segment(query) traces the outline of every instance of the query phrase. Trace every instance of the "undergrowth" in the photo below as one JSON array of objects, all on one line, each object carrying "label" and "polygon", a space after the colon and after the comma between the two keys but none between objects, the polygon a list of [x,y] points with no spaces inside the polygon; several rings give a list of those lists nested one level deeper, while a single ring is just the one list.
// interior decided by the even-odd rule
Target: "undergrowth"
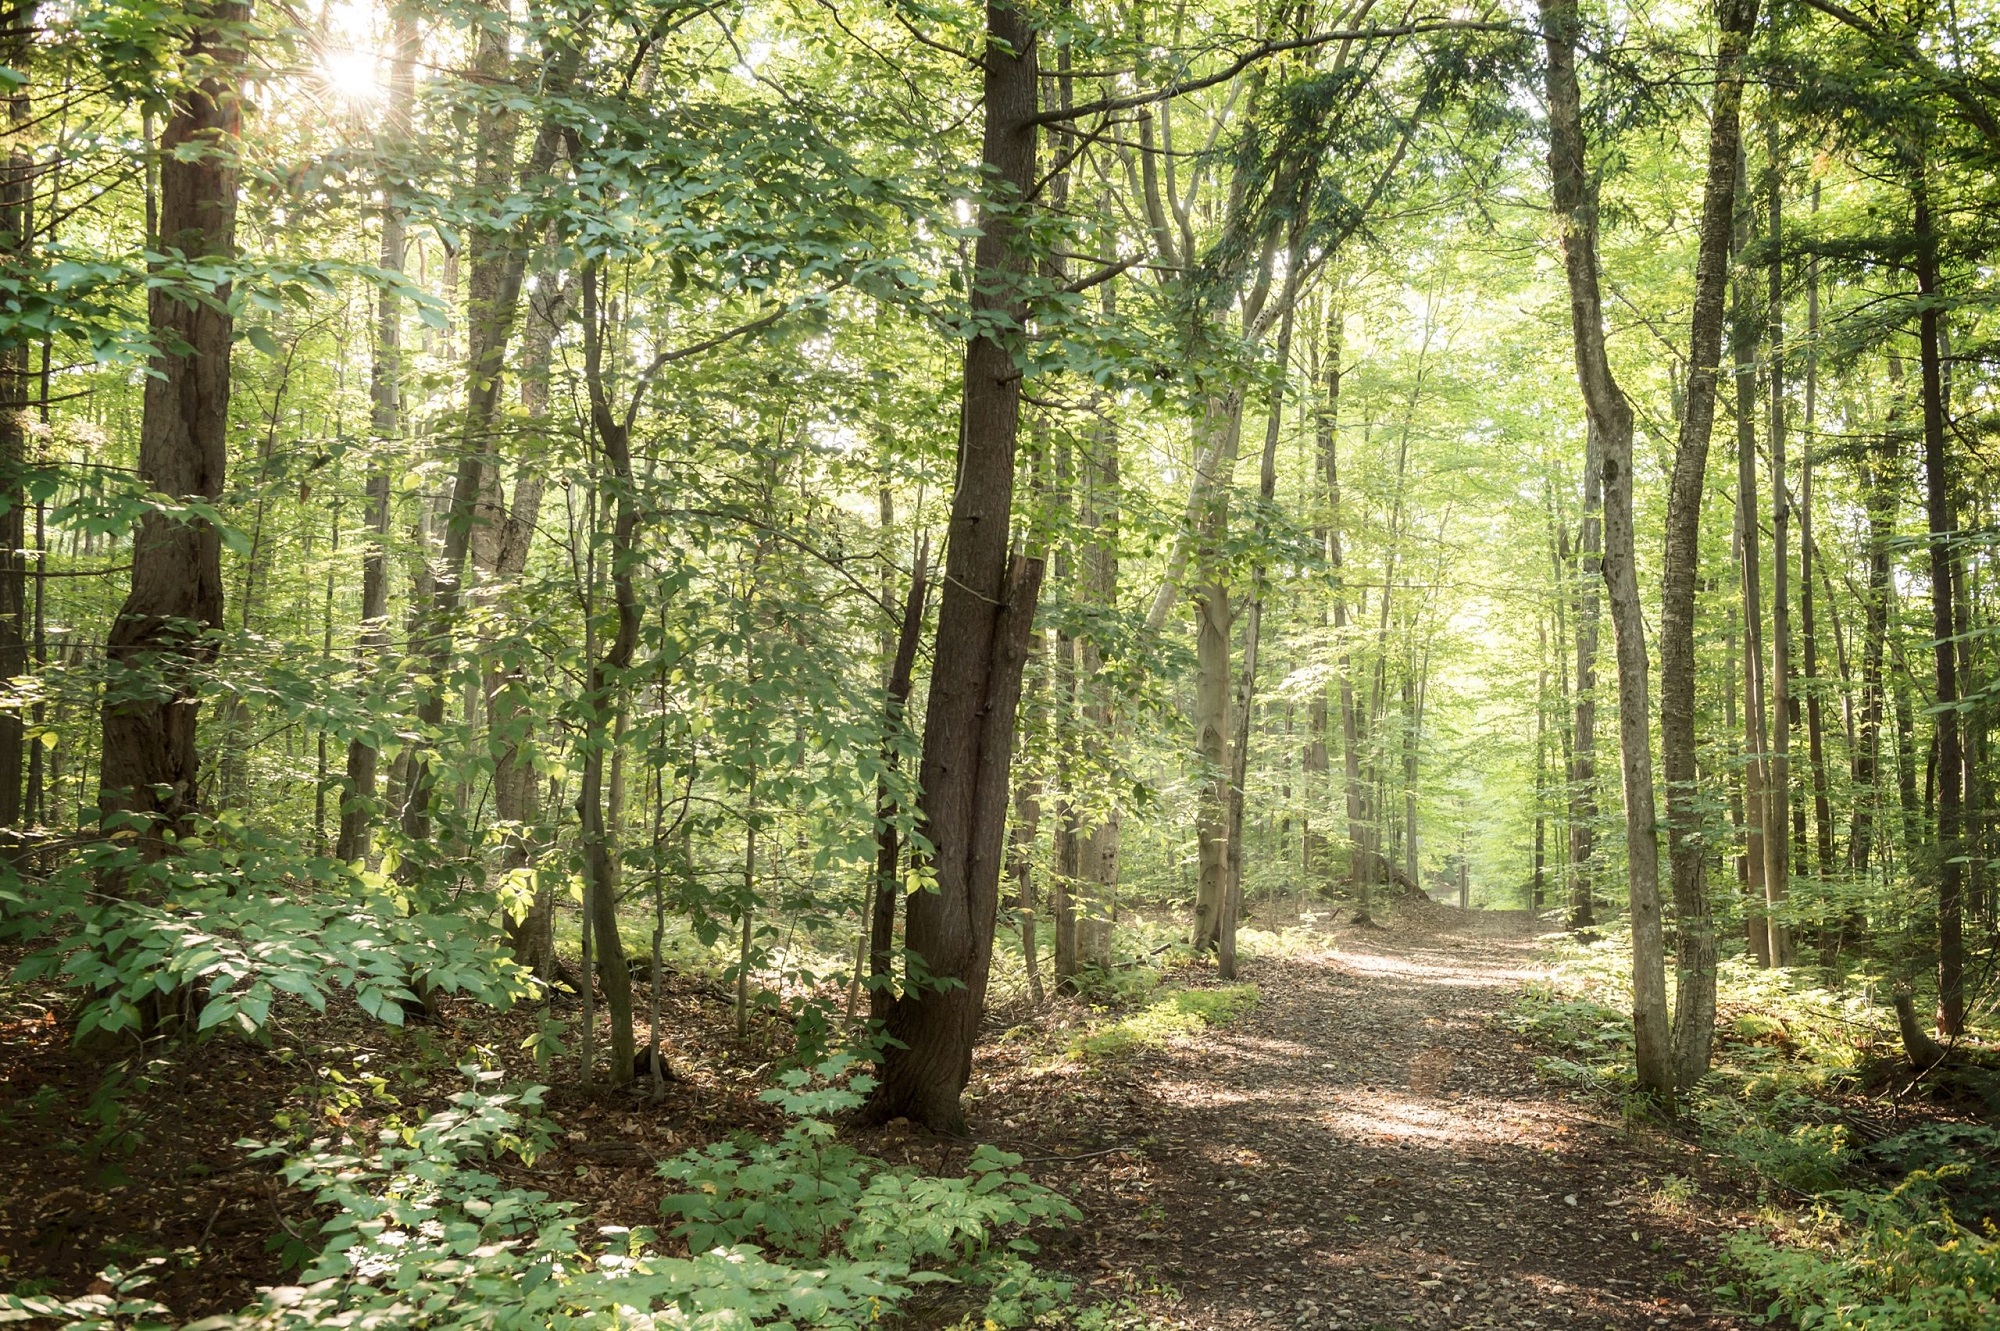
[{"label": "undergrowth", "polygon": [[[962,1177],[928,1177],[839,1143],[831,1117],[857,1106],[872,1082],[837,1057],[811,1072],[794,1070],[766,1095],[793,1119],[776,1143],[744,1139],[685,1153],[659,1166],[668,1188],[660,1212],[685,1257],[647,1231],[589,1225],[578,1207],[510,1179],[546,1149],[550,1134],[538,1112],[541,1087],[500,1090],[495,1073],[465,1066],[470,1083],[447,1110],[384,1132],[372,1151],[330,1142],[243,1144],[283,1162],[283,1178],[313,1195],[321,1211],[316,1230],[299,1236],[304,1269],[298,1284],[271,1290],[258,1308],[197,1323],[201,1331],[297,1331],[334,1325],[402,1328],[642,1328],[714,1331],[850,1331],[884,1325],[929,1287],[958,1286],[984,1329],[1045,1324],[1066,1302],[1072,1285],[1033,1269],[1030,1230],[1077,1219],[1071,1204],[1018,1171],[1021,1158],[980,1145]],[[147,1270],[105,1273],[107,1292],[71,1299],[0,1295],[0,1321],[47,1318],[73,1328],[164,1327],[169,1310],[145,1298]]]},{"label": "undergrowth", "polygon": [[[1814,987],[1806,971],[1761,970],[1745,958],[1730,958],[1720,965],[1714,1070],[1678,1106],[1684,1121],[1761,1197],[1760,1227],[1736,1234],[1727,1249],[1734,1285],[1723,1287],[1769,1319],[1820,1331],[1991,1331],[2000,1325],[2000,1132],[1976,1122],[1924,1121],[1885,1139],[1859,1129],[1851,1108],[1871,1067],[1893,1051],[1892,1019],[1861,984],[1836,990]],[[1528,987],[1506,1020],[1545,1051],[1537,1064],[1545,1076],[1644,1110],[1635,1095],[1628,938],[1615,934],[1589,945],[1567,940],[1556,945],[1552,978]]]},{"label": "undergrowth", "polygon": [[1210,989],[1174,988],[1158,996],[1144,1006],[1086,1032],[1073,1041],[1070,1051],[1074,1056],[1090,1060],[1113,1059],[1198,1034],[1212,1026],[1224,1025],[1253,1010],[1259,996],[1255,984],[1243,983]]}]

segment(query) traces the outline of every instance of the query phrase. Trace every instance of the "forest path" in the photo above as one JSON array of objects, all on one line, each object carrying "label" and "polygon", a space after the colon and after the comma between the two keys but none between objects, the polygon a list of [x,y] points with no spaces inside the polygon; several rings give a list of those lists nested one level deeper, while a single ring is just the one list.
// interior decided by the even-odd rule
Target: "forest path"
[{"label": "forest path", "polygon": [[[1541,1328],[1738,1327],[1705,1293],[1725,1207],[1661,1180],[1701,1173],[1690,1148],[1656,1134],[1634,1138],[1617,1119],[1536,1079],[1531,1054],[1492,1020],[1537,973],[1530,916],[1411,903],[1389,930],[1347,927],[1320,952],[1246,966],[1262,997],[1254,1014],[1189,1042],[1037,1090],[1059,1094],[1006,1126],[1036,1122],[1051,1154],[1075,1155],[1108,1142],[1143,1142],[1144,1156],[1112,1150],[1098,1158],[1037,1162],[1037,1173],[1076,1197],[1087,1217],[1058,1259],[1071,1270],[1097,1268],[1100,1293],[1122,1290],[1168,1325],[1185,1328]],[[1023,1086],[994,1102],[1015,1109]]]}]

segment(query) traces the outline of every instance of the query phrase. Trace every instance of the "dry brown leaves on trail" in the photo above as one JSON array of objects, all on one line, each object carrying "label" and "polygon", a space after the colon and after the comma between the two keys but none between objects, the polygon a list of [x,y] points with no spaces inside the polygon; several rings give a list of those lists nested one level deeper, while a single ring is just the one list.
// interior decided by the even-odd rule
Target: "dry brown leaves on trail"
[{"label": "dry brown leaves on trail", "polygon": [[1701,1172],[1690,1148],[1666,1138],[1634,1139],[1622,1124],[1536,1080],[1530,1055],[1491,1019],[1533,974],[1531,923],[1526,914],[1471,913],[1416,901],[1390,930],[1348,930],[1317,954],[1247,967],[1262,996],[1257,1012],[1231,1025],[1100,1069],[1009,1055],[1006,1041],[982,1061],[976,1091],[1006,1119],[985,1124],[1084,1209],[1086,1220],[1048,1254],[1053,1263],[1090,1276],[1098,1293],[1124,1292],[1163,1325],[1185,1328],[1723,1328],[1740,1324],[1706,1297],[1712,1246],[1724,1230],[1713,1193],[1692,1206],[1661,1197],[1660,1180]]}]

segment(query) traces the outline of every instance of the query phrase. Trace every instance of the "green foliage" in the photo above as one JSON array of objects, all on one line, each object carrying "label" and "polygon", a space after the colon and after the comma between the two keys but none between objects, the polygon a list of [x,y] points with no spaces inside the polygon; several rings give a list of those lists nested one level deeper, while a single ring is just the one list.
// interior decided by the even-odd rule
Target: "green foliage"
[{"label": "green foliage", "polygon": [[[348,990],[365,1013],[396,1026],[419,991],[465,994],[502,1007],[528,991],[527,977],[494,950],[492,926],[434,903],[419,912],[411,899],[382,880],[328,857],[310,855],[265,832],[225,818],[178,842],[178,854],[147,863],[119,839],[93,845],[45,879],[25,881],[11,868],[0,864],[0,936],[52,940],[16,967],[16,982],[55,978],[81,995],[76,1036],[138,1034],[163,1003],[171,1003],[196,1034],[225,1026],[249,1036],[262,1032],[278,999],[288,997],[322,1012],[333,990]],[[112,898],[96,889],[106,880],[123,883],[126,895]]]},{"label": "green foliage", "polygon": [[1989,1223],[1981,1233],[1958,1222],[1944,1197],[1943,1176],[1918,1171],[1886,1193],[1846,1190],[1825,1193],[1804,1225],[1776,1240],[1760,1235],[1737,1235],[1730,1247],[1731,1261],[1744,1272],[1740,1292],[1760,1302],[1770,1317],[1787,1317],[1803,1331],[1984,1331],[2000,1323],[2000,1232]]},{"label": "green foliage", "polygon": [[[1736,957],[1719,967],[1721,1019],[1714,1071],[1701,1085],[1683,1093],[1681,1108],[1711,1150],[1781,1199],[1806,1199],[1804,1214],[1775,1224],[1771,1233],[1737,1234],[1729,1248],[1730,1263],[1742,1274],[1735,1292],[1800,1327],[1858,1331],[1971,1331],[1992,1326],[2000,1315],[2000,1235],[1993,1209],[2000,1200],[2000,1132],[1965,1124],[1926,1124],[1866,1148],[1856,1146],[1827,1094],[1849,1079],[1870,1027],[1882,1019],[1859,992],[1819,989],[1805,973],[1760,969]],[[1623,1095],[1630,1092],[1631,1021],[1624,1008],[1629,972],[1627,940],[1616,935],[1592,945],[1560,944],[1554,980],[1530,987],[1506,1018],[1511,1027],[1556,1054],[1538,1061],[1545,1073],[1587,1089]]]},{"label": "green foliage", "polygon": [[1207,989],[1176,989],[1150,1002],[1143,1008],[1087,1032],[1071,1044],[1071,1055],[1090,1060],[1112,1059],[1198,1035],[1211,1027],[1227,1024],[1254,1009],[1259,998],[1256,985],[1245,983]]},{"label": "green foliage", "polygon": [[993,1240],[1005,1229],[1072,1221],[1080,1216],[1066,1201],[1018,1172],[1019,1157],[982,1144],[974,1149],[964,1178],[938,1178],[895,1169],[836,1140],[836,1130],[825,1116],[856,1107],[874,1081],[862,1075],[836,1087],[853,1062],[837,1056],[811,1071],[795,1069],[763,1097],[796,1117],[777,1142],[721,1142],[661,1164],[659,1174],[682,1190],[662,1200],[662,1212],[676,1223],[670,1232],[697,1252],[753,1243],[792,1260],[857,1262],[911,1286],[946,1278],[992,1286],[992,1298],[1007,1311],[1005,1320],[989,1305],[987,1317],[1011,1326],[1041,1308],[1046,1292],[1027,1280],[1024,1258],[1038,1250],[1029,1238],[1016,1233],[996,1249]]},{"label": "green foliage", "polygon": [[[600,1229],[590,1238],[578,1207],[508,1181],[508,1160],[531,1166],[550,1134],[536,1114],[542,1088],[499,1091],[496,1074],[465,1066],[471,1086],[416,1126],[387,1128],[372,1152],[343,1149],[323,1139],[284,1163],[283,1178],[311,1193],[323,1218],[298,1285],[272,1290],[259,1308],[197,1324],[211,1331],[362,1325],[378,1328],[609,1328],[636,1324],[717,1331],[757,1327],[843,1331],[874,1325],[926,1284],[962,1279],[985,1290],[987,1325],[1023,1326],[1056,1305],[1069,1286],[1036,1274],[1025,1261],[1035,1245],[1010,1228],[1075,1220],[1075,1208],[1015,1170],[1020,1159],[981,1147],[966,1178],[937,1180],[894,1169],[833,1142],[826,1114],[853,1105],[857,1088],[825,1085],[848,1069],[840,1059],[794,1076],[769,1097],[800,1117],[775,1147],[689,1152],[661,1169],[695,1191],[662,1204],[692,1248],[685,1259],[658,1254],[647,1232]],[[119,1295],[82,1299],[0,1298],[0,1311],[62,1318],[75,1327],[125,1325],[165,1311],[139,1297],[142,1275],[113,1280]],[[780,1195],[773,1206],[759,1206],[751,1190],[771,1187]],[[252,1143],[259,1157],[283,1156],[288,1148]]]}]

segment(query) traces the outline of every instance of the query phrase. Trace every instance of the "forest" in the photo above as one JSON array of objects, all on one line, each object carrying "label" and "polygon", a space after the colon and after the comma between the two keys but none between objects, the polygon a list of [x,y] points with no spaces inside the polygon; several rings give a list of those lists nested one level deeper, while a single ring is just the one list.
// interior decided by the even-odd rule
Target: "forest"
[{"label": "forest", "polygon": [[2000,1315],[2000,583],[2000,8],[1965,0],[4,0],[0,35],[0,1322],[71,1327],[1253,1329],[1751,1327],[1993,1331]]}]

